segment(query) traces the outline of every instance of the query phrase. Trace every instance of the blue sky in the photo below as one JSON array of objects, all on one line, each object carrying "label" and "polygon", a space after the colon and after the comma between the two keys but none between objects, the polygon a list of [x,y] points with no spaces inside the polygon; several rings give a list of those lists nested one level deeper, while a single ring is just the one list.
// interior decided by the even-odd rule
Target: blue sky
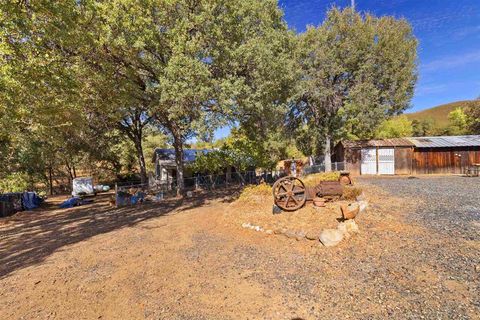
[{"label": "blue sky", "polygon": [[[405,18],[412,24],[415,36],[419,39],[418,58],[419,78],[411,108],[406,112],[413,112],[453,101],[473,99],[480,96],[480,0],[355,0],[356,10],[367,11],[377,16],[388,15]],[[317,26],[322,23],[329,8],[335,6],[343,8],[350,5],[350,0],[278,0],[285,14],[285,19],[290,27],[298,32],[304,32],[308,24]],[[228,135],[229,129],[223,128],[216,132],[216,138]]]}]

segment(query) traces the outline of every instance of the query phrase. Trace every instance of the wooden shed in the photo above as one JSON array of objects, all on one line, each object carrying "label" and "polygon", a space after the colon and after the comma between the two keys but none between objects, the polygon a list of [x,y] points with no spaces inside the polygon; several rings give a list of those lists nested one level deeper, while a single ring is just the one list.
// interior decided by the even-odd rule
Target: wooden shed
[{"label": "wooden shed", "polygon": [[464,173],[466,168],[471,165],[480,163],[480,135],[470,136],[450,136],[428,137],[417,137],[373,140],[351,141],[342,141],[335,147],[332,161],[345,162],[346,169],[353,174],[450,174]]}]

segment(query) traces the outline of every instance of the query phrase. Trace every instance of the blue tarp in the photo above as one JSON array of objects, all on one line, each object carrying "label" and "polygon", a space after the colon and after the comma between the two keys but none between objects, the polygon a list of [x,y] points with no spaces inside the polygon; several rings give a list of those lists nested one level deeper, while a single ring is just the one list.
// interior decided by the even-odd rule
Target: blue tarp
[{"label": "blue tarp", "polygon": [[43,201],[43,199],[38,196],[35,192],[24,192],[22,196],[22,202],[24,210],[31,210],[36,208],[40,206],[40,205]]},{"label": "blue tarp", "polygon": [[82,199],[78,197],[72,197],[65,201],[60,205],[60,208],[71,208],[82,204]]}]

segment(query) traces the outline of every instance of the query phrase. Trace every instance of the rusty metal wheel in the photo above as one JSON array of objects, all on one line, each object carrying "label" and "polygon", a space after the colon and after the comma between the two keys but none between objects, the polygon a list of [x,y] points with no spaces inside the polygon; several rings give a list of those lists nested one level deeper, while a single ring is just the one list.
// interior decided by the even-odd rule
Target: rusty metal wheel
[{"label": "rusty metal wheel", "polygon": [[305,187],[302,181],[295,177],[291,176],[287,176],[280,179],[275,182],[273,186],[273,191],[274,203],[283,210],[288,211],[294,211],[299,209],[305,204],[307,195]]}]

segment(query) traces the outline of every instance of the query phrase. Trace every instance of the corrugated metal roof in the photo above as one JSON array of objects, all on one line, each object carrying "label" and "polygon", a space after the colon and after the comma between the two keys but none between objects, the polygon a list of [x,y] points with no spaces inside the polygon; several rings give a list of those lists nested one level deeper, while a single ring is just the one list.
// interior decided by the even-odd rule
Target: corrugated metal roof
[{"label": "corrugated metal roof", "polygon": [[470,135],[466,136],[446,136],[424,137],[393,138],[391,139],[363,140],[352,141],[352,140],[342,141],[342,145],[346,148],[358,148],[381,147],[406,147],[429,148],[463,147],[480,147],[480,135]]},{"label": "corrugated metal roof", "polygon": [[411,141],[406,138],[392,138],[390,139],[367,140],[359,140],[355,141],[351,140],[343,141],[342,143],[344,147],[349,148],[357,148],[380,147],[412,147],[415,145]]},{"label": "corrugated metal roof", "polygon": [[425,137],[418,137],[406,138],[410,141],[418,148],[434,148],[457,147],[473,147],[480,146],[480,135],[470,135],[466,136],[447,136]]}]

